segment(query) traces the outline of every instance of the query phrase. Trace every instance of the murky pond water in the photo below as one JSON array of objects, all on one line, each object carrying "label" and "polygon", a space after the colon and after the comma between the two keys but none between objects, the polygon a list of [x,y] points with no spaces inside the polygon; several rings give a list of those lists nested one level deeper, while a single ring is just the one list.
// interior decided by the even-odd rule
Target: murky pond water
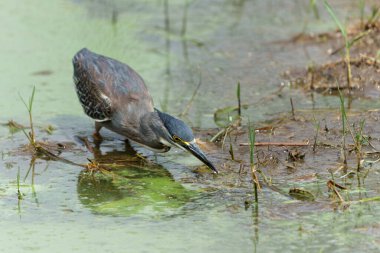
[{"label": "murky pond water", "polygon": [[[306,46],[281,43],[306,28],[312,31],[324,31],[335,27],[320,5],[320,21],[314,18],[307,1],[246,1],[242,0],[194,1],[130,1],[82,0],[50,1],[46,0],[37,2],[25,1],[4,1],[0,3],[0,20],[3,25],[0,47],[2,59],[0,66],[0,122],[7,123],[10,119],[28,126],[28,115],[20,96],[27,98],[35,85],[36,89],[33,114],[39,140],[65,144],[70,147],[60,155],[74,163],[85,164],[88,158],[110,165],[115,169],[107,173],[91,173],[78,166],[59,161],[35,159],[23,148],[28,141],[21,130],[14,133],[6,126],[0,127],[1,160],[0,165],[0,252],[256,252],[345,252],[365,249],[369,251],[379,250],[379,223],[374,219],[380,212],[380,208],[375,201],[352,206],[349,211],[331,211],[332,207],[327,201],[318,201],[306,204],[263,187],[259,207],[246,205],[247,200],[252,200],[250,177],[242,178],[238,174],[215,176],[207,172],[194,173],[192,169],[200,164],[188,155],[177,150],[160,156],[138,148],[145,158],[136,158],[125,153],[122,137],[104,131],[105,140],[97,152],[91,153],[77,136],[92,136],[93,122],[84,115],[73,88],[71,58],[82,47],[116,58],[129,64],[143,76],[158,108],[176,115],[181,115],[191,126],[199,128],[215,128],[214,113],[217,109],[236,104],[236,84],[241,83],[243,104],[249,105],[242,115],[257,122],[272,119],[277,113],[290,111],[289,96],[293,97],[296,107],[302,109],[339,107],[339,101],[336,97],[310,96],[302,91],[284,86],[280,97],[277,92],[283,81],[280,74],[291,68],[301,68],[313,62],[330,60],[325,47],[314,44]],[[346,18],[359,15],[356,1],[339,0],[334,2],[341,16]],[[351,105],[356,108],[379,108],[379,101],[356,99]],[[216,149],[211,152],[211,158],[221,166],[229,157],[226,150]],[[288,177],[278,178],[278,184],[283,187],[292,176],[290,172]],[[317,179],[312,189],[317,193],[320,186]],[[192,96],[200,82],[200,87],[193,102]],[[50,135],[46,129],[51,125],[54,129]],[[379,168],[374,164],[373,169],[375,176]]]}]

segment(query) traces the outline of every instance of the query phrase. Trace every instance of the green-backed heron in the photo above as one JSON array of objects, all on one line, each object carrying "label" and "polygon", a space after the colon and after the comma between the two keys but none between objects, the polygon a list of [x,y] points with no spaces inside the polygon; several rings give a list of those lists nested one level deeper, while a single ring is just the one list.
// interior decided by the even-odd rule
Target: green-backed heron
[{"label": "green-backed heron", "polygon": [[74,80],[78,97],[85,112],[88,116],[95,120],[95,131],[94,135],[100,138],[99,130],[103,127],[122,135],[128,139],[157,152],[168,152],[171,146],[175,146],[188,151],[204,163],[216,173],[219,173],[215,167],[208,159],[196,143],[191,129],[182,121],[170,115],[160,111],[153,106],[153,101],[142,78],[129,66],[114,59],[94,53],[84,48],[77,53],[73,59],[74,73]]}]

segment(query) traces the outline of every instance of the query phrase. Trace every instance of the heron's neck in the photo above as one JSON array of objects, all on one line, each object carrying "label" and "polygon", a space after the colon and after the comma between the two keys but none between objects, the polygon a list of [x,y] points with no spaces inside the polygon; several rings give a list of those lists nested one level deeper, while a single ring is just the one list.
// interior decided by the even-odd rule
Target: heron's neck
[{"label": "heron's neck", "polygon": [[140,131],[143,144],[154,149],[162,149],[165,147],[171,146],[169,142],[165,137],[167,136],[167,131],[158,114],[155,110],[154,112],[152,112],[148,113],[141,118],[140,127]]}]

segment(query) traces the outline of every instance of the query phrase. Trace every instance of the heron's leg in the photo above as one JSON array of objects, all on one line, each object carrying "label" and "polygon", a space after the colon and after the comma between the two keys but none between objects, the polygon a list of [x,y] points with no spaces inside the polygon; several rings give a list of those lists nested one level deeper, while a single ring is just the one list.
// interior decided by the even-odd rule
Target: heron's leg
[{"label": "heron's leg", "polygon": [[101,142],[103,139],[101,135],[100,136],[100,131],[102,127],[102,126],[101,122],[99,122],[95,121],[95,132],[93,133],[93,137],[95,141]]},{"label": "heron's leg", "polygon": [[126,153],[132,155],[136,155],[137,153],[131,145],[129,139],[125,139],[124,144],[125,142],[125,149]]}]

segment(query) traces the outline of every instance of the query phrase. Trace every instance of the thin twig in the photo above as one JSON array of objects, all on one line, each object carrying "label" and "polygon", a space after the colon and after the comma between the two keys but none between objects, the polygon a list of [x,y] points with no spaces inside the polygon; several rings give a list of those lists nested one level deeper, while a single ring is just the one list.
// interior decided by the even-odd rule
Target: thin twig
[{"label": "thin twig", "polygon": [[82,167],[85,167],[85,165],[80,164],[76,163],[64,158],[54,154],[48,150],[43,147],[38,144],[40,143],[36,143],[35,150],[38,153],[45,155],[51,159],[53,160],[60,161],[65,163]]},{"label": "thin twig", "polygon": [[333,185],[333,186],[338,188],[342,190],[346,190],[347,188],[343,186],[342,186],[339,184],[338,184],[331,180],[329,180],[327,184],[329,185]]},{"label": "thin twig", "polygon": [[334,184],[333,181],[329,180],[327,183],[328,188],[332,190],[338,198],[339,198],[340,202],[344,203],[345,202],[341,195],[340,194],[337,190],[335,186],[335,182]]}]

